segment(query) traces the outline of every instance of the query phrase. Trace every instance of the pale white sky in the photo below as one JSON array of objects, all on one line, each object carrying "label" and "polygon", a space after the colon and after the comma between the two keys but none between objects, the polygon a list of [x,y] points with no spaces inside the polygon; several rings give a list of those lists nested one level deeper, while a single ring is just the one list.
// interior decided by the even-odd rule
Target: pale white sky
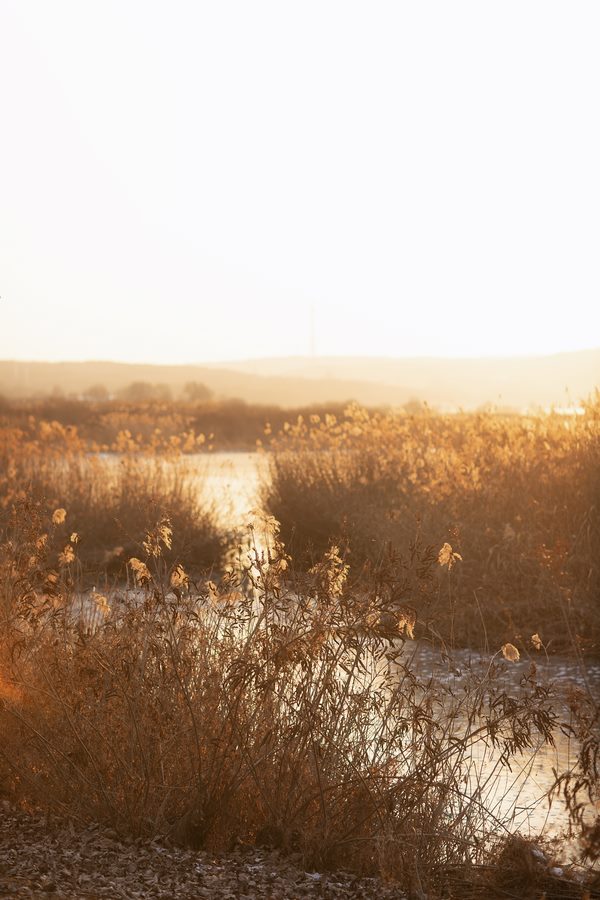
[{"label": "pale white sky", "polygon": [[177,0],[0,0],[0,358],[196,362],[309,353],[311,305],[315,309],[317,353],[331,355],[471,355],[537,353],[600,346],[600,9],[599,2],[508,0],[380,2]]}]

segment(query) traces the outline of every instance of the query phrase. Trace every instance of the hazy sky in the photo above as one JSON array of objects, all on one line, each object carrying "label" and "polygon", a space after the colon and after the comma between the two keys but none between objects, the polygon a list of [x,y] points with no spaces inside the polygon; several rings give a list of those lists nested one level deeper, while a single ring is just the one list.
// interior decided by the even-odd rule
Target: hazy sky
[{"label": "hazy sky", "polygon": [[600,2],[512,0],[359,2],[123,0],[0,0],[0,358],[194,362],[309,353],[312,306],[319,354],[404,355],[477,355],[551,352],[600,345]]}]

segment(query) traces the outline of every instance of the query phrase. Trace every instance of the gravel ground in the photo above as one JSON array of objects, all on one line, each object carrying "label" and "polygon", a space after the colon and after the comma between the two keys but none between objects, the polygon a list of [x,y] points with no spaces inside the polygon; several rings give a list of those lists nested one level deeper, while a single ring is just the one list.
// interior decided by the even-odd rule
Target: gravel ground
[{"label": "gravel ground", "polygon": [[251,900],[256,897],[274,900],[294,900],[304,898],[402,900],[405,896],[398,889],[374,879],[357,879],[346,873],[308,873],[296,868],[274,853],[252,848],[222,856],[163,846],[157,842],[139,841],[123,842],[107,828],[96,826],[76,830],[72,825],[50,821],[42,816],[26,814],[4,801],[0,804],[0,897],[109,898],[216,898],[220,900]]}]

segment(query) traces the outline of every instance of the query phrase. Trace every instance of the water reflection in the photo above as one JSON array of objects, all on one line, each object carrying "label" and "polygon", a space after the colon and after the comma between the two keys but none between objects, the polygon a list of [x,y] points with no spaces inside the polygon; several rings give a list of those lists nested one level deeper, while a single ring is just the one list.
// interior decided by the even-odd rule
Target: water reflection
[{"label": "water reflection", "polygon": [[260,485],[268,473],[268,460],[263,454],[243,452],[224,452],[220,453],[195,455],[186,458],[190,466],[196,469],[199,494],[204,501],[214,506],[219,522],[225,528],[238,528],[246,523],[249,510],[260,504]]}]

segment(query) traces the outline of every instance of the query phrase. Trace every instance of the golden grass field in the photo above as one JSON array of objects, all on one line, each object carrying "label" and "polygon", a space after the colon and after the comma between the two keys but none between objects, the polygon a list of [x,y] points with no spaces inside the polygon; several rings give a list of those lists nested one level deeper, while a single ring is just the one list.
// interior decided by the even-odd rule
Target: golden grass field
[{"label": "golden grass field", "polygon": [[[540,661],[565,653],[584,664],[599,652],[600,538],[600,401],[596,395],[580,415],[398,414],[351,408],[335,415],[313,412],[262,436],[270,472],[248,531],[227,534],[213,510],[203,505],[186,459],[211,443],[218,448],[219,436],[119,429],[102,451],[68,424],[5,413],[0,434],[0,792],[27,806],[53,810],[81,822],[102,821],[123,834],[158,835],[192,846],[229,850],[241,842],[271,845],[313,867],[343,867],[397,881],[404,890],[436,896],[513,896],[520,877],[534,896],[592,896],[593,864],[598,857],[600,825],[590,812],[598,801],[599,728],[597,700],[584,682],[570,690],[541,674]],[[560,879],[531,858],[531,845],[510,836],[509,820],[495,815],[494,776],[552,744],[558,727],[567,730],[579,752],[568,770],[556,772],[555,805],[564,802],[577,838],[584,881],[556,887]],[[424,642],[454,676],[436,680],[416,665],[412,647]],[[477,650],[471,661],[456,649]]]},{"label": "golden grass field", "polygon": [[401,572],[413,547],[437,549],[447,542],[461,558],[430,606],[414,597],[421,620],[433,615],[437,628],[467,647],[493,646],[503,639],[526,645],[532,633],[540,633],[553,651],[570,648],[597,654],[600,647],[600,402],[597,395],[581,415],[504,416],[495,414],[401,415],[350,408],[342,418],[331,416],[302,418],[272,439],[271,476],[263,502],[280,523],[282,536],[298,563],[322,554],[332,540],[344,548],[345,556],[357,578],[390,568]]}]

